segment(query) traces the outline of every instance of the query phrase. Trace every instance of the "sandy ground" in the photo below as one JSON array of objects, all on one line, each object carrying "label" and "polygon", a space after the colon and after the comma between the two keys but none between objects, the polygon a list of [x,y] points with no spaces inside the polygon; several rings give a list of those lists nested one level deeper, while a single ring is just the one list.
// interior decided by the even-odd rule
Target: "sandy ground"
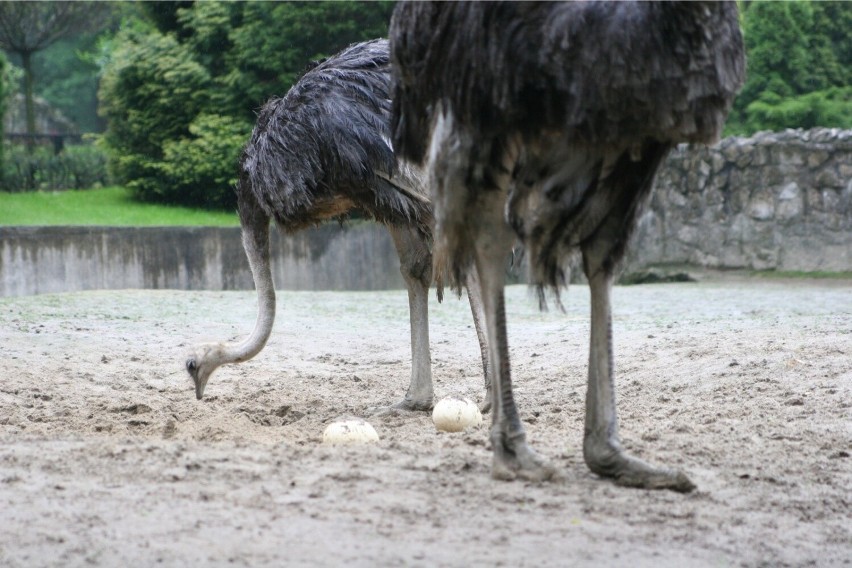
[{"label": "sandy ground", "polygon": [[[370,409],[400,399],[408,383],[409,354],[406,294],[281,292],[275,332],[266,349],[251,362],[218,370],[199,403],[182,368],[184,351],[196,341],[241,338],[251,330],[256,303],[251,292],[106,291],[0,299],[0,566],[474,566],[852,566],[852,282],[711,281],[617,288],[614,297],[619,406],[624,445],[646,459],[684,469],[700,487],[690,495],[619,488],[592,475],[582,463],[581,444],[588,333],[588,289],[578,284],[564,296],[566,312],[539,313],[525,286],[509,287],[507,299],[517,399],[533,446],[564,471],[564,482],[539,484],[492,481],[486,425],[461,434],[436,433],[428,414],[370,419],[382,439],[376,446],[334,449],[320,444],[323,427],[341,415],[369,416]],[[482,396],[479,355],[466,303],[452,299],[432,306],[432,353],[437,395]]]}]

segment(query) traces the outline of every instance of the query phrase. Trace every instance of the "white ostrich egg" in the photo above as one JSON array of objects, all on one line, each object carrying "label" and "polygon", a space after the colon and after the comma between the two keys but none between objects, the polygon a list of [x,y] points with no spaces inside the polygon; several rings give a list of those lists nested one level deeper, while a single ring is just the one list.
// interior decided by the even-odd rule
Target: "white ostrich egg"
[{"label": "white ostrich egg", "polygon": [[448,432],[460,432],[472,426],[477,426],[482,423],[482,415],[477,405],[470,400],[452,397],[448,397],[439,401],[434,407],[432,416],[434,424],[438,430]]},{"label": "white ostrich egg", "polygon": [[360,444],[376,442],[380,439],[377,433],[371,424],[364,420],[359,418],[348,418],[333,422],[326,427],[323,433],[323,443],[329,445],[339,445]]}]

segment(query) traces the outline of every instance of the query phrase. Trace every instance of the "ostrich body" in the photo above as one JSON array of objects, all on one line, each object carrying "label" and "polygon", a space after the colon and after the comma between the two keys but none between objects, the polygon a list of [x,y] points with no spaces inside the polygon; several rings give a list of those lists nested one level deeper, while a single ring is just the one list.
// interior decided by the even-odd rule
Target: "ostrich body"
[{"label": "ostrich body", "polygon": [[[260,352],[270,336],[275,316],[275,295],[269,260],[269,226],[272,218],[283,232],[290,233],[333,219],[343,220],[354,211],[387,225],[398,253],[409,296],[412,354],[411,382],[406,397],[392,408],[424,411],[432,407],[433,395],[429,348],[428,293],[432,278],[431,236],[433,216],[421,169],[397,160],[390,144],[389,56],[387,40],[377,40],[353,45],[309,69],[283,98],[270,100],[262,109],[250,139],[241,156],[237,194],[243,241],[258,296],[258,315],[253,333],[240,344],[213,343],[196,346],[185,364],[194,381],[197,399],[201,399],[210,376],[218,366],[249,360]],[[481,306],[477,299],[477,286],[470,286],[469,297],[485,366],[487,361]],[[486,409],[490,383],[486,365]],[[437,282],[440,297],[441,283]]]},{"label": "ostrich body", "polygon": [[735,4],[710,2],[424,3],[399,3],[391,23],[394,146],[401,157],[427,165],[436,219],[434,255],[436,263],[447,263],[451,282],[460,282],[474,266],[479,273],[492,366],[493,424],[491,432],[494,477],[548,479],[556,471],[529,447],[513,398],[505,323],[502,262],[515,237],[524,244],[530,267],[530,279],[542,295],[564,285],[570,255],[580,253],[591,291],[591,330],[583,455],[589,469],[622,485],[688,491],[695,487],[683,473],[654,466],[627,454],[621,446],[615,403],[610,297],[613,274],[643,204],[647,201],[656,171],[671,147],[680,142],[710,143],[717,140],[735,94],[743,83],[745,63]]}]

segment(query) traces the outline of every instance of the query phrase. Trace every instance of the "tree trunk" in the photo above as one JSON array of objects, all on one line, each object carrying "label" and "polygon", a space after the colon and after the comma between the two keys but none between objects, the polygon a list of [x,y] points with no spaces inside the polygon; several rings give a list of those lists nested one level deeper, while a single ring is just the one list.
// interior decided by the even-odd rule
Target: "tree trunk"
[{"label": "tree trunk", "polygon": [[2,183],[5,172],[5,137],[6,133],[5,128],[5,120],[7,109],[6,104],[9,88],[5,81],[6,73],[8,62],[4,55],[0,55],[0,183]]},{"label": "tree trunk", "polygon": [[28,136],[27,143],[28,152],[32,152],[34,147],[34,140],[33,136],[36,132],[35,121],[34,96],[33,91],[32,52],[21,52],[21,59],[24,72],[25,94],[26,127]]}]

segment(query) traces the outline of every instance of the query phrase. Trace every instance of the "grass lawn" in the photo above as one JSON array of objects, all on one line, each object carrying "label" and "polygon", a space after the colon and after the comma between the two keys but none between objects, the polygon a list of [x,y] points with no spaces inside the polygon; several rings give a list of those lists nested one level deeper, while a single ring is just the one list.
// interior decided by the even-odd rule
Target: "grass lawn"
[{"label": "grass lawn", "polygon": [[239,226],[239,220],[235,212],[231,213],[201,210],[182,207],[139,203],[132,200],[128,189],[117,187],[99,189],[52,192],[0,193],[0,225],[92,225],[115,226]]},{"label": "grass lawn", "polygon": [[776,278],[782,279],[852,279],[852,272],[838,272],[816,271],[811,272],[799,271],[787,271],[766,270],[762,271],[753,271],[752,274],[758,277],[770,279]]}]

